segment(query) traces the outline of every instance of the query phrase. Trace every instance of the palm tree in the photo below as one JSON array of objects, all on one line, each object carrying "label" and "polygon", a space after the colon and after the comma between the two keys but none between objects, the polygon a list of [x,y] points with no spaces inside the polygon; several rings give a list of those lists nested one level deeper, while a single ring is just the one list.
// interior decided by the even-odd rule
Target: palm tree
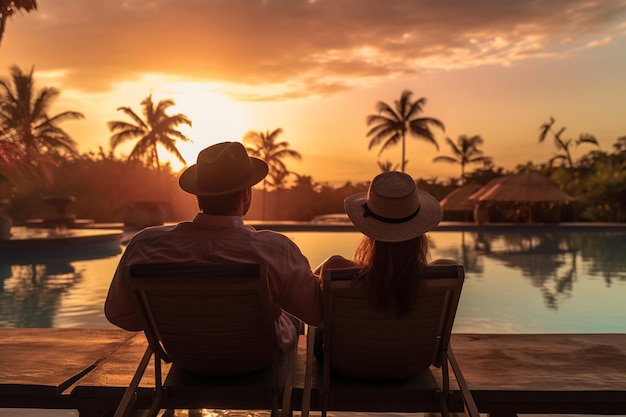
[{"label": "palm tree", "polygon": [[13,15],[16,11],[20,11],[22,10],[28,12],[37,8],[37,4],[35,0],[0,0],[0,44],[6,28],[6,24],[9,17]]},{"label": "palm tree", "polygon": [[70,155],[76,155],[75,142],[58,124],[66,120],[84,118],[83,114],[75,111],[66,111],[50,117],[48,113],[53,101],[59,96],[60,90],[47,86],[35,92],[33,75],[34,67],[27,74],[16,66],[11,66],[11,80],[0,79],[0,152],[3,156],[3,162],[11,166],[4,166],[7,171],[20,172],[40,172],[44,174],[49,174],[48,169],[57,159]]},{"label": "palm tree", "polygon": [[465,171],[465,165],[473,163],[488,163],[492,161],[492,157],[482,156],[483,152],[477,148],[485,142],[480,135],[476,135],[469,137],[466,135],[460,135],[457,140],[456,144],[447,136],[446,141],[451,148],[453,156],[438,156],[433,159],[433,162],[446,162],[461,165],[461,176],[462,184],[465,184],[466,180]]},{"label": "palm tree", "polygon": [[383,173],[388,172],[395,171],[398,169],[398,165],[393,165],[392,161],[384,161],[386,162],[377,161],[378,166]]},{"label": "palm tree", "polygon": [[572,138],[564,139],[561,137],[567,127],[563,127],[556,132],[553,128],[555,121],[554,117],[550,117],[548,122],[545,123],[540,126],[539,143],[543,142],[549,133],[551,133],[554,139],[554,143],[558,150],[563,152],[552,157],[549,161],[550,168],[555,161],[560,161],[562,166],[566,165],[570,169],[574,168],[574,164],[571,152],[572,145],[578,146],[583,143],[588,143],[600,146],[597,140],[593,135],[585,133],[580,134],[579,138],[574,141]]},{"label": "palm tree", "polygon": [[400,99],[395,101],[393,107],[381,101],[375,105],[379,113],[367,116],[366,120],[367,126],[372,126],[367,133],[367,137],[372,137],[368,147],[369,150],[383,142],[379,155],[387,148],[401,141],[402,147],[401,171],[405,172],[406,158],[405,140],[407,132],[416,137],[431,143],[439,150],[438,144],[430,128],[433,125],[445,130],[443,123],[437,119],[428,117],[416,117],[421,113],[426,102],[426,98],[421,98],[416,101],[410,101],[413,93],[409,90],[404,90],[401,95]]},{"label": "palm tree", "polygon": [[171,99],[160,100],[155,108],[151,94],[142,101],[144,120],[129,107],[120,107],[116,110],[123,112],[133,120],[134,124],[123,121],[112,121],[108,123],[109,129],[113,134],[110,139],[112,149],[129,140],[138,139],[130,154],[128,159],[140,161],[147,166],[160,169],[160,162],[158,152],[159,145],[165,148],[169,153],[174,155],[181,163],[186,164],[185,160],[175,145],[176,140],[191,141],[188,137],[175,128],[181,124],[192,125],[191,121],[185,114],[166,115],[167,109],[176,103]]},{"label": "palm tree", "polygon": [[[283,161],[284,158],[290,157],[299,160],[303,159],[301,154],[295,150],[289,149],[289,143],[285,141],[280,142],[276,142],[279,135],[283,133],[282,127],[271,131],[264,132],[248,131],[243,138],[243,142],[247,144],[246,149],[250,155],[261,159],[267,163],[269,167],[269,176],[273,178],[279,178],[282,172],[289,172]],[[266,178],[264,185],[268,182]]]},{"label": "palm tree", "polygon": [[[282,175],[289,172],[283,161],[284,158],[290,157],[299,160],[303,159],[301,154],[295,150],[289,149],[289,143],[285,141],[277,142],[278,136],[283,133],[282,128],[278,128],[270,132],[269,130],[265,132],[258,131],[249,131],[243,136],[243,141],[249,154],[266,162],[269,167],[268,177],[276,179],[281,178]],[[266,176],[263,182],[263,218],[265,218],[265,209],[266,189],[269,182]]]},{"label": "palm tree", "polygon": [[269,179],[268,183],[277,190],[286,188],[287,182],[289,177],[297,175],[295,172],[286,170],[282,171],[276,171],[268,173],[268,177]]}]

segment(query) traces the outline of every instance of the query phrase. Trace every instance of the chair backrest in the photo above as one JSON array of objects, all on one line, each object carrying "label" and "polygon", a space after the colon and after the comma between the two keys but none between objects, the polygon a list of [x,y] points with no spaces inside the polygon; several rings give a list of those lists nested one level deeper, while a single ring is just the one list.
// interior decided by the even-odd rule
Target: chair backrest
[{"label": "chair backrest", "polygon": [[130,281],[144,319],[144,331],[152,349],[164,359],[172,362],[192,372],[210,375],[232,375],[252,372],[272,365],[277,368],[280,354],[275,330],[274,316],[265,265],[238,263],[172,263],[166,264],[136,264],[130,266]]},{"label": "chair backrest", "polygon": [[431,365],[440,366],[447,350],[464,279],[464,269],[461,265],[442,264],[430,266],[419,278],[417,298],[414,308],[407,314],[400,316],[394,312],[382,310],[376,306],[364,284],[354,286],[352,281],[358,269],[331,269],[323,271],[324,321],[324,374],[327,382],[329,372],[361,379],[388,380],[409,378],[426,369]]}]

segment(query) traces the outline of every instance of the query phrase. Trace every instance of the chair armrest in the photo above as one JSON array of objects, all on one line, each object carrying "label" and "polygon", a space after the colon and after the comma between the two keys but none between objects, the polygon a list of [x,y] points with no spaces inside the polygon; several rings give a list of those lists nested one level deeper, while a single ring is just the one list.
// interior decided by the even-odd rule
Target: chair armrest
[{"label": "chair armrest", "polygon": [[469,417],[480,417],[478,409],[468,385],[462,373],[460,366],[453,353],[451,346],[448,347],[447,357],[460,390],[463,402],[464,410],[465,414]]}]

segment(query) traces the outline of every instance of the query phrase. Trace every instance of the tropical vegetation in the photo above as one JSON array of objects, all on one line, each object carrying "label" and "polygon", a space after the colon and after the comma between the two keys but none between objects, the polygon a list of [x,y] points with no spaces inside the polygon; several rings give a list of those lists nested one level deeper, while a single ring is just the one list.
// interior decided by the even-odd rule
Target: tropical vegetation
[{"label": "tropical vegetation", "polygon": [[113,134],[110,139],[111,148],[115,150],[118,146],[128,141],[138,140],[128,156],[129,161],[138,161],[148,166],[160,169],[161,165],[158,148],[162,147],[169,153],[175,156],[181,163],[187,164],[176,145],[176,141],[180,140],[186,142],[191,140],[176,128],[182,124],[191,126],[192,122],[185,114],[168,115],[167,110],[176,103],[171,99],[160,100],[155,106],[151,94],[141,102],[143,119],[129,107],[120,107],[116,110],[121,111],[132,119],[132,123],[124,121],[112,121],[108,123],[109,128]]},{"label": "tropical vegetation", "polygon": [[[163,165],[155,149],[162,146],[177,156],[176,140],[188,140],[175,129],[180,124],[192,124],[185,115],[168,115],[166,111],[174,102],[170,100],[163,100],[155,105],[150,95],[143,102],[143,119],[126,106],[120,108],[134,123],[110,122],[113,133],[110,149],[80,154],[76,151],[76,143],[58,124],[63,121],[82,118],[82,114],[70,110],[50,117],[50,104],[60,93],[51,87],[35,90],[32,69],[28,74],[13,66],[11,80],[2,80],[0,87],[0,199],[10,201],[5,210],[17,226],[34,217],[40,217],[45,208],[41,197],[52,194],[76,196],[76,201],[70,208],[78,218],[91,218],[98,222],[124,222],[128,206],[144,201],[158,201],[166,211],[165,221],[178,221],[192,216],[198,208],[194,197],[181,191],[177,184],[177,175],[168,164]],[[522,171],[534,171],[548,177],[563,190],[577,197],[576,201],[563,205],[559,213],[561,221],[603,221],[626,222],[626,210],[623,204],[626,199],[626,136],[618,138],[611,149],[604,150],[597,146],[576,160],[572,149],[583,143],[592,143],[590,135],[582,135],[576,140],[565,138],[563,129],[553,130],[554,120],[550,119],[541,129],[541,142],[552,135],[560,152],[543,163],[536,161],[521,164],[511,170],[496,166],[490,157],[483,156],[480,148],[484,142],[481,136],[460,135],[456,142],[446,139],[453,154],[435,158],[436,162],[442,161],[461,165],[461,176],[441,180],[435,176],[416,179],[418,186],[440,199],[467,182],[483,185],[495,178]],[[347,183],[339,187],[316,182],[311,175],[295,173],[288,168],[285,161],[289,158],[298,160],[303,157],[285,141],[279,140],[284,131],[280,128],[272,131],[249,131],[242,139],[250,154],[266,161],[271,169],[262,190],[253,190],[255,195],[248,219],[309,220],[315,216],[343,211],[343,200],[347,195],[367,190],[368,183]],[[515,208],[512,204],[495,205],[491,221],[511,221]],[[533,220],[550,221],[554,210],[547,205],[537,204],[533,209]],[[130,157],[118,156],[113,152],[119,144],[132,139],[138,140]],[[377,161],[380,171],[397,170],[401,164]],[[401,108],[412,102],[406,93],[396,104]],[[468,171],[469,164],[479,165],[474,170]],[[395,137],[400,141],[403,136],[399,132]],[[447,220],[454,214],[446,212]]]},{"label": "tropical vegetation", "polygon": [[466,181],[465,167],[469,164],[480,163],[487,164],[487,165],[492,163],[492,157],[484,156],[482,150],[477,148],[485,142],[480,135],[475,135],[470,137],[466,135],[460,135],[455,143],[448,137],[446,138],[446,142],[451,148],[453,156],[438,156],[433,159],[434,162],[444,162],[458,164],[461,166],[461,181],[464,185]]},{"label": "tropical vegetation", "polygon": [[597,139],[592,135],[587,133],[583,133],[575,140],[572,138],[564,138],[563,135],[567,127],[562,127],[556,131],[554,128],[555,119],[551,116],[548,121],[540,126],[539,143],[543,142],[550,133],[553,137],[554,143],[559,153],[555,154],[548,162],[551,167],[556,162],[560,162],[560,166],[565,166],[570,169],[574,169],[574,161],[571,153],[572,147],[587,143],[599,146]]},{"label": "tropical vegetation", "polygon": [[249,154],[262,160],[268,164],[269,168],[268,178],[264,179],[264,187],[268,185],[274,188],[278,188],[284,185],[286,177],[294,173],[287,169],[286,164],[282,161],[286,158],[292,158],[300,161],[302,157],[300,153],[290,148],[289,142],[283,141],[278,142],[278,138],[283,132],[283,128],[278,128],[270,132],[269,130],[265,132],[259,131],[249,131],[243,136],[243,141]]},{"label": "tropical vegetation", "polygon": [[291,149],[289,143],[285,141],[278,142],[278,138],[283,132],[283,128],[278,128],[270,132],[269,130],[265,132],[259,131],[249,131],[243,137],[243,141],[249,154],[266,162],[269,168],[268,176],[263,181],[263,217],[265,220],[266,194],[268,185],[276,189],[281,189],[285,184],[288,177],[294,173],[288,170],[286,165],[282,160],[286,158],[292,158],[300,161],[302,157],[300,153]]},{"label": "tropical vegetation", "polygon": [[382,161],[377,161],[378,166],[381,171],[382,172],[386,172],[397,171],[399,166],[398,164],[393,164],[392,162],[387,160],[388,161],[380,162]]},{"label": "tropical vegetation", "polygon": [[16,12],[21,11],[29,12],[37,8],[37,4],[36,0],[0,0],[0,44],[6,29],[6,25],[9,17],[13,16]]},{"label": "tropical vegetation", "polygon": [[22,71],[19,67],[13,65],[10,69],[11,79],[0,79],[0,173],[2,177],[40,175],[42,179],[50,178],[52,169],[65,159],[76,155],[76,142],[60,127],[60,123],[70,120],[82,119],[84,114],[74,111],[66,111],[53,115],[49,114],[51,106],[60,93],[58,89],[51,87],[35,88],[35,81],[33,76],[34,68],[27,72]]},{"label": "tropical vegetation", "polygon": [[366,123],[370,128],[366,136],[371,138],[368,147],[369,151],[382,143],[378,156],[386,149],[400,143],[402,148],[401,165],[401,171],[405,173],[406,159],[406,138],[407,134],[426,141],[432,144],[439,150],[439,145],[431,129],[432,125],[445,131],[444,125],[439,119],[428,117],[417,117],[422,113],[427,100],[423,96],[413,102],[412,98],[413,92],[405,89],[401,94],[400,99],[394,101],[393,106],[381,101],[376,104],[377,113],[367,116]]}]

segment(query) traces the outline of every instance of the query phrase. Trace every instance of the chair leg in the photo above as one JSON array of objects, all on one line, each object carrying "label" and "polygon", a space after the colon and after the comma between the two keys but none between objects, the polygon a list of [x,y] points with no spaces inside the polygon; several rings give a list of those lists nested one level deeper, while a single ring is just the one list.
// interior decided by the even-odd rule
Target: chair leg
[{"label": "chair leg", "polygon": [[130,384],[125,391],[121,400],[115,412],[114,417],[125,417],[130,414],[137,399],[137,391],[139,384],[148,365],[153,353],[150,347],[148,347],[145,352],[134,374]]},{"label": "chair leg", "polygon": [[314,326],[306,325],[305,328],[306,339],[305,356],[305,372],[303,385],[303,389],[301,411],[301,417],[309,417],[310,409],[312,385],[314,340],[315,328]]},{"label": "chair leg", "polygon": [[298,337],[294,346],[286,353],[288,356],[287,361],[287,365],[282,396],[281,417],[291,417],[292,412],[291,408],[291,404],[295,371],[298,348],[298,343],[299,337]]},{"label": "chair leg", "polygon": [[449,346],[447,354],[447,360],[449,363],[454,375],[460,390],[464,405],[464,411],[467,416],[474,417],[481,417],[478,408],[468,384],[464,377],[460,366],[454,354],[451,346]]},{"label": "chair leg", "polygon": [[450,412],[449,412],[447,400],[444,395],[441,391],[437,391],[437,395],[439,400],[439,405],[442,417],[448,417],[450,416]]}]

